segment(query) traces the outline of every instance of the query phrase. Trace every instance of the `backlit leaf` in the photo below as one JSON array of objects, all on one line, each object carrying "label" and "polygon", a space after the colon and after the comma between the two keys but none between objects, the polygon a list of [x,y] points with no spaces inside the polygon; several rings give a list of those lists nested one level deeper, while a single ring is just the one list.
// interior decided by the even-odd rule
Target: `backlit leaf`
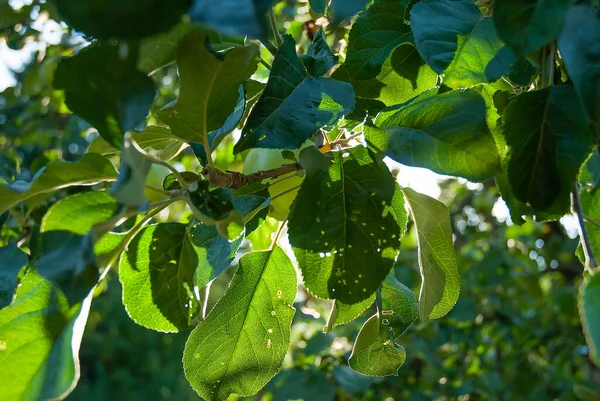
[{"label": "backlit leaf", "polygon": [[598,367],[600,364],[600,275],[595,274],[582,283],[579,292],[578,302],[580,315],[587,343],[590,349],[590,357]]},{"label": "backlit leaf", "polygon": [[199,309],[199,305],[195,293],[195,277],[200,257],[188,236],[186,225],[177,223],[164,223],[144,228],[129,244],[127,252],[122,255],[119,270],[119,277],[123,287],[123,302],[128,313],[135,322],[144,327],[163,332],[176,332],[189,328]]},{"label": "backlit leaf", "polygon": [[256,70],[258,50],[254,44],[248,47],[237,47],[223,53],[215,53],[210,49],[207,36],[200,34],[190,34],[184,39],[179,48],[177,60],[181,83],[181,88],[177,102],[163,109],[158,116],[170,126],[173,134],[188,141],[203,142],[203,138],[211,132],[220,129],[233,112],[239,97],[239,87]]},{"label": "backlit leaf", "polygon": [[276,245],[272,251],[246,253],[240,261],[240,265],[227,291],[204,320],[193,330],[188,339],[183,358],[185,375],[199,395],[207,400],[226,400],[232,393],[250,397],[260,390],[280,369],[290,343],[290,328],[295,309],[291,306],[296,295],[296,274],[291,262],[283,250]]},{"label": "backlit leaf", "polygon": [[23,278],[17,291],[15,302],[0,312],[0,399],[11,400],[34,400],[63,399],[73,390],[79,378],[79,349],[93,295],[88,295],[80,306],[70,308],[64,295],[49,281],[30,271]]},{"label": "backlit leaf", "polygon": [[421,272],[422,283],[419,298],[419,315],[421,319],[436,319],[442,317],[450,311],[458,300],[460,286],[460,282],[455,252],[452,240],[452,231],[449,212],[447,207],[439,201],[426,195],[416,192],[409,188],[403,188],[411,212],[418,238],[419,264]]},{"label": "backlit leaf", "polygon": [[385,154],[400,163],[412,166],[428,168],[438,173],[463,177],[476,181],[491,177],[499,171],[500,165],[497,147],[486,125],[486,106],[480,95],[473,91],[456,92],[452,91],[415,100],[406,105],[387,108],[378,115],[375,124],[386,132],[388,145]]},{"label": "backlit leaf", "polygon": [[9,186],[0,185],[0,213],[1,213],[21,202],[33,197],[49,193],[72,186],[83,185],[92,185],[100,182],[113,181],[116,179],[116,173],[114,168],[110,161],[100,155],[94,154],[86,154],[80,161],[71,163],[59,161],[49,163],[42,171],[41,169],[31,183],[20,181],[15,182]]},{"label": "backlit leaf", "polygon": [[320,27],[305,55],[301,55],[300,58],[310,75],[318,77],[323,75],[329,71],[338,61],[338,56],[335,56],[331,50],[326,40],[326,37],[322,27]]},{"label": "backlit leaf", "polygon": [[352,369],[364,375],[380,377],[393,375],[397,375],[397,371],[403,364],[406,358],[406,352],[404,348],[394,343],[393,338],[389,338],[386,332],[380,330],[380,320],[375,314],[365,323],[358,334],[348,363]]}]

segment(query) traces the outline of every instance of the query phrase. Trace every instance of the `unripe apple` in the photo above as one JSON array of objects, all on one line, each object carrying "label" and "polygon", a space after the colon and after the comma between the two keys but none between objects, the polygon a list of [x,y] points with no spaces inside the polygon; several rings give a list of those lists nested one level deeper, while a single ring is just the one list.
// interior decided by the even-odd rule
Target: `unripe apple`
[{"label": "unripe apple", "polygon": [[[301,184],[304,178],[296,175],[290,177],[291,173],[286,175],[286,179],[269,186],[269,194],[272,200],[270,208],[269,215],[276,219],[281,221],[287,218],[290,208],[299,190],[297,189],[279,197],[278,195]],[[282,166],[293,162],[285,159],[281,154],[281,150],[256,148],[251,150],[245,158],[243,174],[251,174],[260,170],[264,171]],[[275,178],[274,181],[280,180],[282,178]]]}]

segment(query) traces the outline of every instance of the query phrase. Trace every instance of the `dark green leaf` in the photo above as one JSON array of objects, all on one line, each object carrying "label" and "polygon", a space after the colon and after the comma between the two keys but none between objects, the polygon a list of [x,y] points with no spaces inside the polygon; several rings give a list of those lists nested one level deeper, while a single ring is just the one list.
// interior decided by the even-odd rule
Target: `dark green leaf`
[{"label": "dark green leaf", "polygon": [[97,129],[101,136],[113,146],[120,148],[124,133],[133,130],[143,124],[153,102],[156,93],[153,81],[143,73],[137,70],[133,61],[129,58],[121,58],[118,47],[105,45],[100,46],[92,45],[73,56],[60,61],[55,73],[54,88],[65,90],[65,101],[70,110],[77,114]]},{"label": "dark green leaf", "polygon": [[16,288],[18,275],[22,268],[28,265],[28,256],[14,244],[10,244],[10,245],[0,248],[0,261],[2,261],[2,268],[0,268],[0,309],[1,309],[9,305],[12,301],[14,292]]},{"label": "dark green leaf", "polygon": [[354,84],[374,78],[380,73],[381,67],[396,47],[403,43],[412,42],[410,27],[404,20],[405,10],[404,1],[396,0],[380,0],[371,5],[368,10],[357,18],[353,25],[348,38],[349,43],[345,63],[336,72],[335,77],[339,74],[340,79],[346,80]]},{"label": "dark green leaf", "polygon": [[289,225],[289,237],[304,278],[307,289],[317,297],[339,300],[344,303],[351,304],[363,301],[374,293],[389,272],[399,251],[400,240],[405,232],[406,218],[402,193],[385,164],[376,161],[373,154],[365,148],[358,147],[333,154],[333,162],[323,170],[309,169],[291,211]]},{"label": "dark green leaf", "polygon": [[40,257],[35,263],[36,270],[41,276],[57,282],[67,297],[72,303],[81,301],[96,284],[99,277],[99,273],[96,263],[92,234],[79,235],[69,231],[61,230],[43,232],[41,239],[41,245],[39,251]]},{"label": "dark green leaf", "polygon": [[220,235],[216,227],[203,224],[197,223],[192,226],[189,234],[189,238],[195,251],[198,255],[198,266],[196,270],[196,287],[203,287],[220,275],[230,264],[234,259],[244,237],[242,236],[232,242]]},{"label": "dark green leaf", "polygon": [[326,40],[326,37],[322,27],[320,27],[305,55],[301,55],[300,57],[309,74],[316,77],[326,74],[338,61],[338,56],[334,55],[329,46]]},{"label": "dark green leaf", "polygon": [[349,19],[365,8],[369,2],[369,0],[331,0],[329,6],[329,10],[328,14],[332,17],[332,22],[336,24],[344,20]]},{"label": "dark green leaf", "polygon": [[578,4],[571,7],[565,19],[565,24],[558,42],[560,53],[571,79],[587,113],[589,119],[594,126],[596,134],[600,138],[600,62],[600,45],[600,20],[588,4]]},{"label": "dark green leaf", "polygon": [[206,25],[217,31],[228,35],[237,36],[248,36],[252,38],[266,38],[268,30],[268,24],[266,19],[266,15],[274,0],[224,0],[217,2],[210,0],[196,0],[190,12],[192,22],[198,22]]},{"label": "dark green leaf", "polygon": [[109,193],[120,203],[126,206],[135,207],[141,206],[148,202],[144,191],[146,184],[146,179],[152,165],[152,161],[143,154],[136,143],[133,141],[131,136],[127,133],[124,143],[121,158],[121,163],[117,180],[111,188]]},{"label": "dark green leaf", "polygon": [[578,302],[579,312],[583,327],[586,340],[590,350],[590,357],[597,366],[600,366],[600,275],[595,274],[582,283],[579,292]]},{"label": "dark green leaf", "polygon": [[235,153],[251,148],[297,149],[320,128],[325,125],[334,124],[341,116],[350,112],[354,107],[354,94],[351,85],[333,79],[309,77],[296,54],[296,45],[291,36],[285,34],[283,42],[274,59],[269,80],[261,97],[249,116],[241,138],[234,148]]},{"label": "dark green leaf", "polygon": [[163,332],[176,332],[189,328],[199,309],[198,299],[195,294],[195,275],[202,256],[192,244],[186,225],[177,223],[163,223],[145,228],[136,236],[128,246],[128,250],[122,255],[119,268],[119,277],[123,287],[123,302],[128,313],[135,322],[144,327]]},{"label": "dark green leaf", "polygon": [[448,92],[416,100],[405,106],[391,107],[381,112],[376,119],[376,125],[386,131],[388,139],[388,148],[385,154],[402,164],[428,168],[438,173],[459,176],[476,181],[488,178],[496,174],[501,168],[496,144],[486,125],[486,106],[480,95],[473,91],[469,90],[464,92]]},{"label": "dark green leaf", "polygon": [[515,198],[522,202],[527,203],[537,210],[561,215],[568,212],[570,203],[569,195],[580,168],[589,155],[593,142],[587,126],[585,115],[579,103],[575,92],[571,86],[562,85],[521,94],[510,103],[504,113],[503,131],[508,147],[508,178]]},{"label": "dark green leaf", "polygon": [[565,14],[571,2],[567,0],[532,0],[528,1],[512,0],[498,0],[494,2],[493,17],[498,34],[503,41],[519,54],[530,52],[539,48],[549,43],[557,37],[560,32]]},{"label": "dark green leaf", "polygon": [[265,388],[274,395],[273,401],[286,401],[299,399],[308,400],[333,401],[335,396],[336,390],[334,383],[327,378],[326,374],[320,371],[315,367],[309,365],[306,369],[298,367],[291,369],[281,370]]},{"label": "dark green leaf", "polygon": [[202,143],[209,132],[218,130],[223,127],[229,117],[233,112],[240,96],[240,86],[256,69],[258,61],[258,48],[254,45],[247,47],[238,47],[223,53],[216,53],[210,50],[207,36],[200,34],[190,34],[184,39],[179,48],[177,60],[181,82],[181,88],[177,102],[161,111],[158,116],[170,126],[173,134],[183,139]]},{"label": "dark green leaf", "polygon": [[119,210],[119,206],[114,198],[106,192],[100,191],[90,191],[76,194],[62,199],[52,205],[43,218],[40,229],[42,232],[62,230],[72,232],[82,236],[88,233],[95,224],[101,223],[109,219]]},{"label": "dark green leaf", "polygon": [[188,203],[197,219],[207,224],[214,224],[215,221],[224,219],[228,217],[233,208],[232,201],[232,192],[230,189],[218,188],[210,190],[208,181],[199,181],[191,185],[186,194]]},{"label": "dark green leaf", "polygon": [[36,400],[63,399],[72,391],[79,377],[79,348],[87,319],[92,298],[91,293],[80,306],[70,309],[64,295],[50,282],[30,271],[23,278],[17,291],[15,303],[0,311],[0,398],[7,400]]},{"label": "dark green leaf", "polygon": [[328,0],[309,0],[310,10],[317,14],[322,15],[325,13],[325,9],[328,3]]},{"label": "dark green leaf", "polygon": [[419,299],[419,315],[421,319],[436,319],[442,317],[450,311],[458,300],[460,286],[460,282],[455,252],[452,240],[452,228],[448,208],[441,202],[426,195],[418,193],[409,188],[403,188],[416,229],[418,241],[419,263],[421,271],[422,283]]},{"label": "dark green leaf", "polygon": [[[162,184],[162,188],[167,191],[177,189],[181,189],[181,186],[178,180],[176,175],[173,173],[169,173],[164,179]],[[180,174],[188,185],[194,182],[201,181],[199,175],[193,172],[189,171],[180,172]]]},{"label": "dark green leaf", "polygon": [[85,1],[71,0],[54,0],[55,4],[62,17],[73,28],[100,39],[119,38],[128,39],[139,38],[166,31],[178,22],[192,3],[192,0],[129,0],[125,2],[118,0],[89,0]]},{"label": "dark green leaf", "polygon": [[380,320],[375,314],[362,327],[355,342],[349,364],[352,369],[364,375],[379,377],[393,375],[397,375],[397,371],[403,364],[406,358],[406,353],[404,348],[394,343],[393,338],[389,338],[386,332],[380,330]]},{"label": "dark green leaf", "polygon": [[114,181],[116,177],[115,169],[109,160],[97,154],[86,154],[80,161],[72,163],[68,163],[60,161],[50,163],[42,170],[38,172],[31,183],[21,181],[17,181],[7,187],[0,184],[0,213],[3,212],[21,202],[36,196],[53,192],[63,188],[80,185],[92,185],[99,182]]},{"label": "dark green leaf", "polygon": [[[232,393],[250,397],[260,390],[280,369],[290,343],[290,328],[294,312],[293,303],[297,290],[296,273],[290,260],[282,249],[277,246],[271,251],[246,253],[240,261],[240,265],[226,293],[219,301],[204,321],[200,322],[188,338],[183,358],[185,375],[199,395],[208,400],[226,400]],[[218,348],[219,355],[214,354]]]},{"label": "dark green leaf", "polygon": [[[459,48],[459,42],[463,45],[483,17],[477,6],[470,0],[422,0],[411,9],[411,26],[416,47],[423,58],[437,73],[441,74],[451,65]],[[476,57],[475,48],[471,45],[470,53]]]}]

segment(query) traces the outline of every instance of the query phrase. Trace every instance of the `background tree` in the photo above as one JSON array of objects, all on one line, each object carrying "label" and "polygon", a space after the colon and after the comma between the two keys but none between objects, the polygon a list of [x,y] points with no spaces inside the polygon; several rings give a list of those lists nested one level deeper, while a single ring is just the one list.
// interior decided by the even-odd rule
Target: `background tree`
[{"label": "background tree", "polygon": [[[0,242],[0,399],[128,398],[214,399],[253,397],[260,399],[592,399],[600,398],[597,351],[600,335],[597,250],[598,116],[598,42],[600,30],[596,3],[445,0],[311,1],[173,1],[9,2],[0,0],[1,53],[28,59],[0,95]],[[461,178],[443,180],[440,201],[398,184],[397,179],[411,172],[398,163]],[[580,240],[568,237],[558,219],[572,212],[579,223]],[[503,202],[511,209],[509,224],[491,212]]]}]

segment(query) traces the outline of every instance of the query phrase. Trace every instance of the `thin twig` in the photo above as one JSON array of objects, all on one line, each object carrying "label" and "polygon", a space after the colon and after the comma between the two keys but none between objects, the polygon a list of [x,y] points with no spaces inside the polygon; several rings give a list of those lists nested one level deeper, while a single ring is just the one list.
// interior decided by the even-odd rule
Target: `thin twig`
[{"label": "thin twig", "polygon": [[277,47],[267,40],[262,40],[261,42],[270,53],[274,56],[277,52]]},{"label": "thin twig", "polygon": [[269,24],[271,28],[275,42],[276,47],[279,48],[282,44],[282,38],[278,30],[276,17],[273,8],[271,8],[269,12]]},{"label": "thin twig", "polygon": [[593,219],[586,215],[583,215],[584,220],[589,223],[599,228],[600,228],[600,223],[599,223]]},{"label": "thin twig", "polygon": [[597,261],[594,255],[593,251],[584,220],[584,216],[579,197],[578,186],[576,183],[571,194],[573,213],[577,216],[580,228],[580,240],[585,257],[585,261],[584,265],[586,269],[590,274],[594,274],[598,266]]},{"label": "thin twig", "polygon": [[271,69],[271,65],[268,64],[263,58],[259,58],[259,62],[267,69],[270,71]]}]

